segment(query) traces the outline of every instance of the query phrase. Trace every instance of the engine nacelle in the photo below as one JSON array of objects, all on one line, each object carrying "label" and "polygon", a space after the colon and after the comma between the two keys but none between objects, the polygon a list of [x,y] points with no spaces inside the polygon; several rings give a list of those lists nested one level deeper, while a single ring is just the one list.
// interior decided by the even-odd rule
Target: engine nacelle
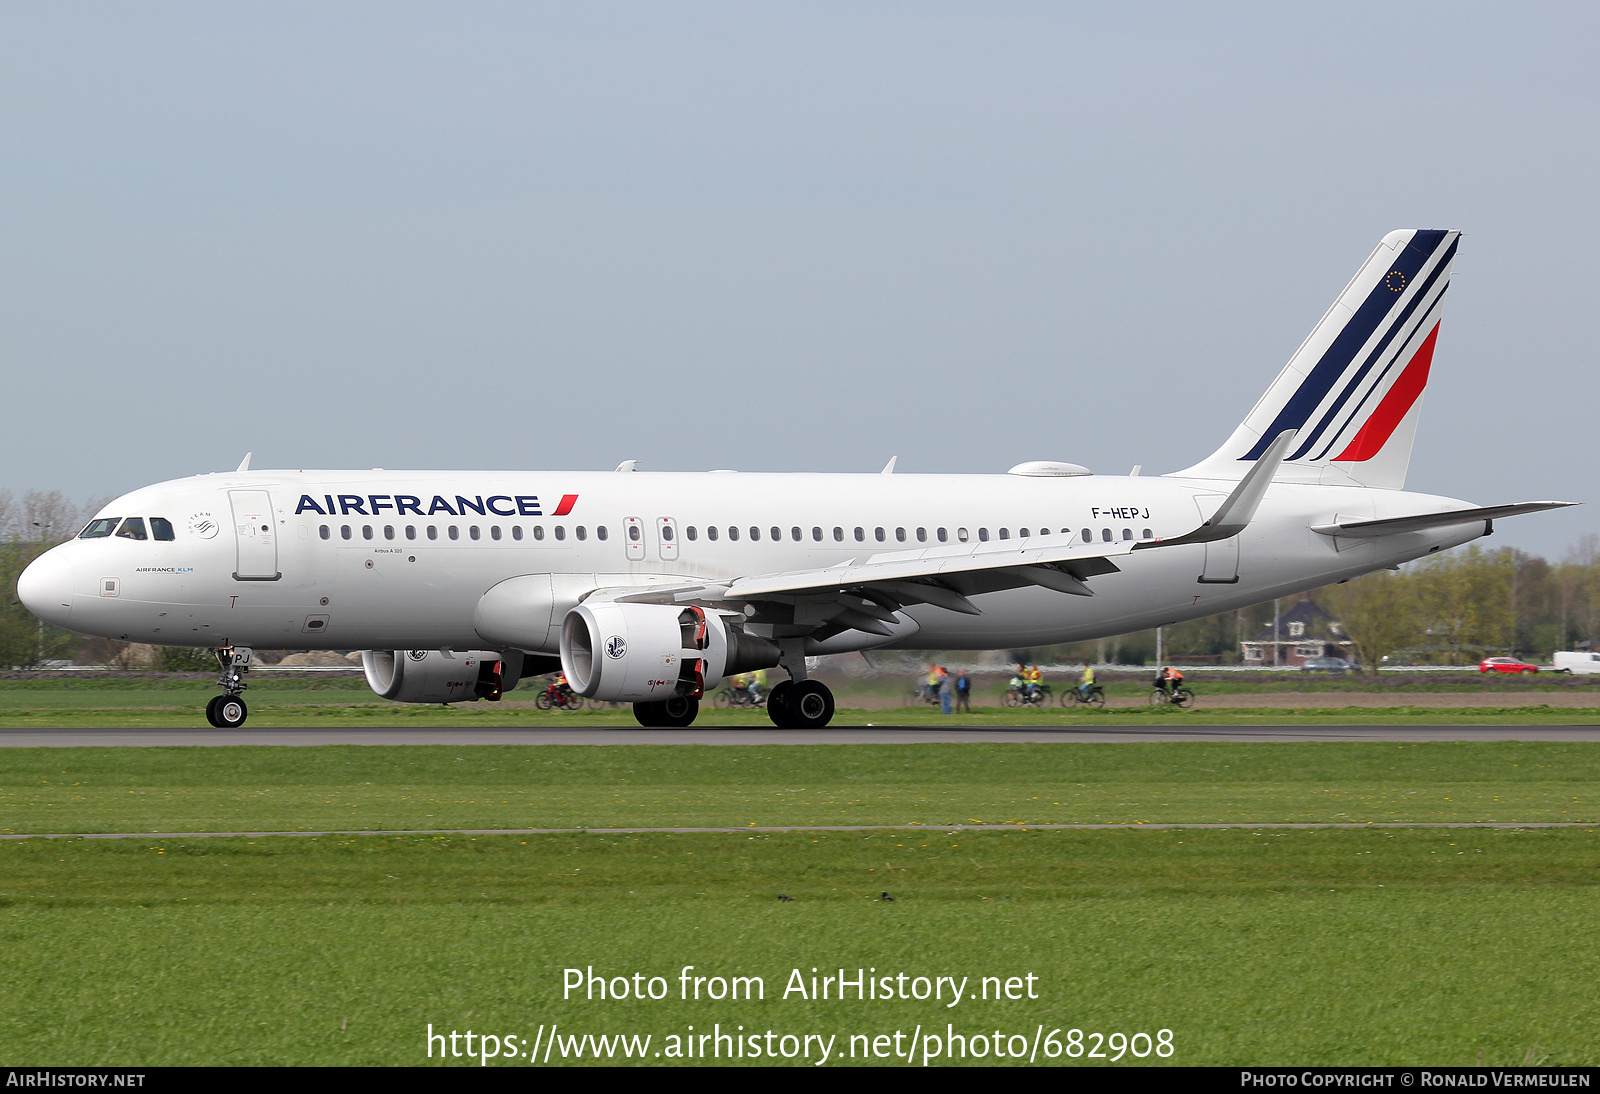
[{"label": "engine nacelle", "polygon": [[363,650],[362,661],[368,684],[380,697],[398,702],[440,704],[483,700],[498,701],[502,693],[515,687],[523,668],[523,655],[518,651],[503,653],[493,651]]},{"label": "engine nacelle", "polygon": [[582,604],[568,612],[563,622],[560,647],[562,666],[571,687],[585,697],[614,702],[650,702],[677,696],[701,698],[707,685],[729,675],[778,665],[779,651],[775,643],[747,634],[726,616],[694,607],[645,604]]}]

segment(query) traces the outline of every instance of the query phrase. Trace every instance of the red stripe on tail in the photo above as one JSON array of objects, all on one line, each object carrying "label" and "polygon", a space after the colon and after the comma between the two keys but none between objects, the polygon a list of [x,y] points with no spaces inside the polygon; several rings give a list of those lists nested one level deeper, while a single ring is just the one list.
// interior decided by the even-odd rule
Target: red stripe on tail
[{"label": "red stripe on tail", "polygon": [[1439,327],[1437,323],[1400,376],[1344,451],[1332,460],[1357,462],[1369,460],[1379,454],[1399,424],[1420,396],[1427,382]]},{"label": "red stripe on tail", "polygon": [[554,517],[560,517],[569,515],[578,499],[578,495],[564,495],[558,506],[550,515]]}]

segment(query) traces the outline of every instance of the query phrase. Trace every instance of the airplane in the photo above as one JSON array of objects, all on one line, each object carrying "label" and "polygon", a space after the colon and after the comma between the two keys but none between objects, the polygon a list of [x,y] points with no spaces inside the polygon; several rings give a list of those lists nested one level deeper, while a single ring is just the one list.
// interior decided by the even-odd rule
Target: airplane
[{"label": "airplane", "polygon": [[36,559],[18,580],[19,599],[41,620],[106,639],[214,649],[223,668],[206,717],[217,728],[242,726],[254,648],[361,649],[367,681],[380,697],[409,704],[497,701],[521,679],[560,670],[583,697],[631,704],[641,726],[689,726],[707,689],[722,677],[778,666],[790,677],[771,688],[766,711],[778,728],[822,728],[835,714],[832,692],[807,674],[807,657],[856,651],[1021,648],[1105,637],[1227,611],[1396,566],[1492,533],[1496,519],[1572,504],[1548,500],[1486,507],[1403,489],[1460,232],[1406,229],[1387,234],[1242,422],[1213,454],[1166,476],[1103,476],[1066,461],[1023,462],[1002,475],[946,475],[868,474],[648,473],[628,461],[612,472],[249,470],[195,476],[141,488],[108,503],[75,538]]}]

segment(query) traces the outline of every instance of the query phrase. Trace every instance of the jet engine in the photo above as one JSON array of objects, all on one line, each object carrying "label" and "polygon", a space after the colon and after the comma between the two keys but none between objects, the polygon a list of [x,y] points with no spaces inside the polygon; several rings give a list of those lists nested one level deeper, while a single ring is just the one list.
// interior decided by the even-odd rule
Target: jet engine
[{"label": "jet engine", "polygon": [[363,650],[362,661],[368,684],[380,697],[397,702],[443,704],[484,700],[499,701],[503,692],[514,688],[522,673],[524,656],[518,651],[400,650]]},{"label": "jet engine", "polygon": [[614,702],[656,702],[674,697],[701,698],[707,685],[725,676],[778,665],[780,651],[775,643],[747,634],[737,626],[737,618],[693,607],[646,604],[604,603],[579,605],[565,614],[560,639],[561,665],[572,688],[585,697]]}]

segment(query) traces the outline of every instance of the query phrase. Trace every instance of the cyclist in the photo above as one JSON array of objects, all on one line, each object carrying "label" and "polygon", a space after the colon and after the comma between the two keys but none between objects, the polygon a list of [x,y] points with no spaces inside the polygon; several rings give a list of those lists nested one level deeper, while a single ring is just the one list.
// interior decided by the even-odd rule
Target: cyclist
[{"label": "cyclist", "polygon": [[1040,689],[1043,682],[1043,672],[1035,665],[1029,665],[1023,673],[1023,677],[1028,701],[1035,703],[1040,700]]},{"label": "cyclist", "polygon": [[1168,700],[1174,696],[1177,690],[1182,685],[1183,674],[1175,668],[1169,665],[1161,670],[1154,682],[1154,686],[1165,694]]},{"label": "cyclist", "polygon": [[1094,673],[1091,663],[1086,660],[1080,682],[1076,689],[1085,703],[1089,700],[1094,684]]},{"label": "cyclist", "polygon": [[561,705],[565,705],[570,702],[574,693],[563,671],[558,673],[557,678],[552,687]]},{"label": "cyclist", "polygon": [[945,675],[945,671],[942,666],[932,665],[925,682],[925,696],[931,702],[937,701],[942,680]]},{"label": "cyclist", "polygon": [[766,682],[766,673],[764,669],[757,669],[748,679],[747,692],[751,703],[755,704],[760,702],[761,691]]}]

